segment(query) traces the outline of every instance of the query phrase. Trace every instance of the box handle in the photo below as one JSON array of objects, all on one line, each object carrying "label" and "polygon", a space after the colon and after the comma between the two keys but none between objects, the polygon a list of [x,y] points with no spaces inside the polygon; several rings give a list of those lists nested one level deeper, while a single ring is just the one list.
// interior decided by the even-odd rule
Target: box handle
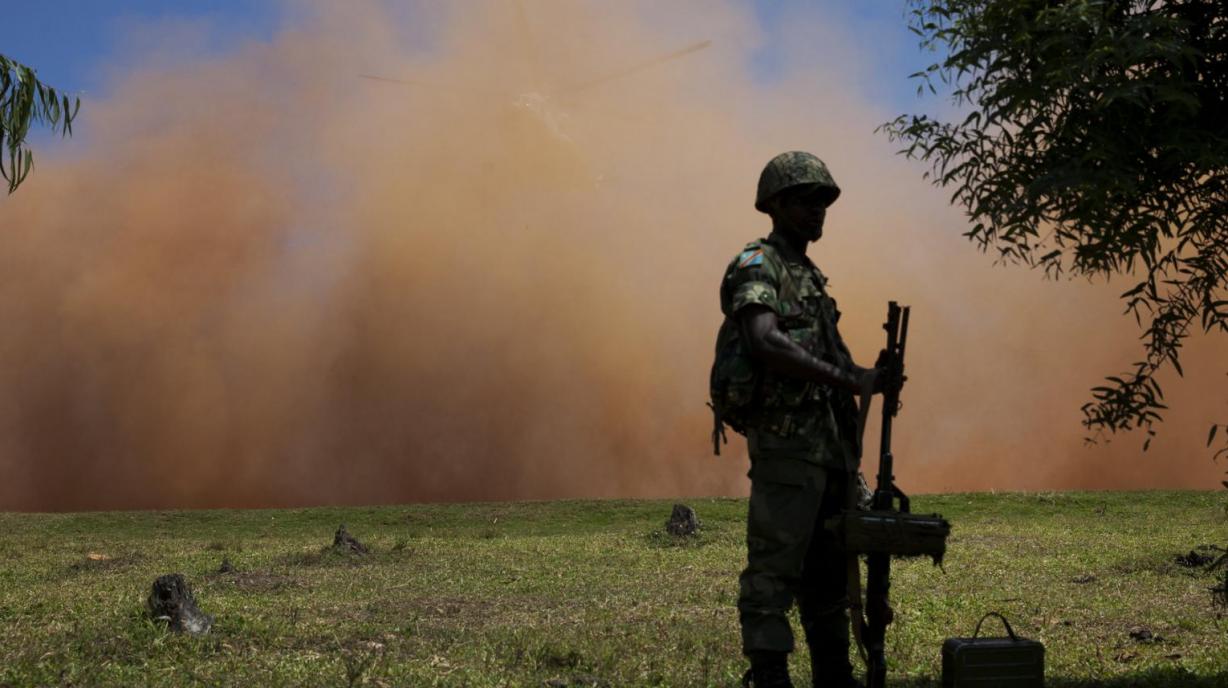
[{"label": "box handle", "polygon": [[1002,621],[1012,641],[1018,641],[1018,638],[1006,618],[998,612],[989,612],[983,616],[977,625],[971,641],[975,641],[979,635],[979,632],[984,621],[992,616],[996,617]]}]

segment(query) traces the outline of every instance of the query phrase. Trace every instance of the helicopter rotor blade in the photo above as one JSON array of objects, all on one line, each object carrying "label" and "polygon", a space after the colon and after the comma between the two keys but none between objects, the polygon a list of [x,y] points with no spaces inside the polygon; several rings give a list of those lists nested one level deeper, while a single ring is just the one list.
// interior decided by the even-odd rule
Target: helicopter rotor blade
[{"label": "helicopter rotor blade", "polygon": [[656,66],[665,62],[680,58],[708,47],[712,44],[712,40],[705,40],[675,51],[647,60],[610,74],[562,89],[559,92],[575,92],[588,89],[611,81],[627,77]]},{"label": "helicopter rotor blade", "polygon": [[508,91],[501,91],[448,84],[442,84],[393,78],[369,74],[359,74],[359,78],[436,90],[478,94],[490,96],[509,97],[515,95]]}]

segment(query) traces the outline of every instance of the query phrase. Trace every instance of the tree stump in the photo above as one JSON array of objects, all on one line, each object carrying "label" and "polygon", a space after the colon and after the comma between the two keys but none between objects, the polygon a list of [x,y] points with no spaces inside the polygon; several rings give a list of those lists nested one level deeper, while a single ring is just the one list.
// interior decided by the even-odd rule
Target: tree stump
[{"label": "tree stump", "polygon": [[666,522],[666,530],[672,535],[680,537],[693,536],[699,531],[700,523],[695,512],[691,507],[683,504],[674,504],[670,519]]},{"label": "tree stump", "polygon": [[368,547],[349,534],[344,524],[341,524],[335,534],[333,546],[336,550],[349,553],[360,554],[365,554],[369,553]]},{"label": "tree stump", "polygon": [[1203,567],[1213,562],[1215,558],[1209,554],[1203,554],[1196,550],[1191,550],[1188,554],[1180,555],[1174,558],[1177,564],[1187,568],[1198,568]]},{"label": "tree stump", "polygon": [[182,575],[177,572],[159,577],[154,583],[147,603],[149,612],[153,619],[166,622],[172,632],[186,632],[193,635],[201,635],[208,632],[215,618],[201,612],[189,587]]}]

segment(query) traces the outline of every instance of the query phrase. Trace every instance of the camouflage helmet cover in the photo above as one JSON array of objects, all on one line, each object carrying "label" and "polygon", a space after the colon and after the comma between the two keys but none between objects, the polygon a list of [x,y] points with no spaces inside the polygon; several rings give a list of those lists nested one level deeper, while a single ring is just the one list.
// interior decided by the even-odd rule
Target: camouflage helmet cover
[{"label": "camouflage helmet cover", "polygon": [[755,204],[755,208],[763,212],[768,212],[767,201],[785,189],[803,185],[816,185],[828,192],[828,206],[838,198],[840,191],[826,165],[817,157],[810,153],[801,151],[790,151],[778,155],[767,163],[760,176]]}]

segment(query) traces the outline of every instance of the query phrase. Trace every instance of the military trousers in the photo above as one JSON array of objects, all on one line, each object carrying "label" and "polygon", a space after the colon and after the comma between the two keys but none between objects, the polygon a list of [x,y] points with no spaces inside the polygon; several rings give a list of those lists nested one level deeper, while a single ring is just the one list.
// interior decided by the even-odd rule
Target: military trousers
[{"label": "military trousers", "polygon": [[748,563],[740,577],[738,606],[744,653],[767,651],[791,652],[795,643],[787,615],[795,601],[813,655],[823,654],[842,666],[847,666],[849,639],[849,618],[847,612],[847,565],[844,552],[831,532],[824,529],[824,521],[844,509],[848,485],[848,472],[797,459],[755,452],[752,444],[751,492],[747,526]]}]

